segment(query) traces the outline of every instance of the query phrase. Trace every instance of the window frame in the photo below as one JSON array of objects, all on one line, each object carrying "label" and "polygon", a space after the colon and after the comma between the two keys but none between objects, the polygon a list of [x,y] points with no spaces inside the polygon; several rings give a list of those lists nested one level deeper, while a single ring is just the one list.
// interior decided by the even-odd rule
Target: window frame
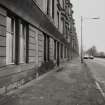
[{"label": "window frame", "polygon": [[[7,42],[7,38],[6,39],[6,61],[6,65],[15,64],[17,65],[20,64],[20,59],[19,61],[20,57],[20,50],[19,52],[20,48],[20,26],[21,22],[26,26],[25,29],[25,51],[24,49],[25,54],[22,55],[26,55],[24,57],[24,62],[22,63],[29,63],[29,24],[25,21],[9,11],[7,13],[7,17],[5,18],[10,18],[12,23],[11,23],[10,27],[11,25],[10,30],[12,31],[8,33],[10,33],[14,35],[14,39],[13,37],[14,40],[11,45],[10,47],[8,44],[10,42]],[[7,24],[6,25],[6,37],[7,37],[8,31],[7,28]],[[13,48],[13,50],[11,51],[7,51],[9,49],[10,49]],[[12,55],[12,60],[10,59],[10,55]],[[7,22],[7,20],[5,21]],[[9,52],[9,54],[7,53]],[[12,46],[14,47],[11,47]]]},{"label": "window frame", "polygon": [[49,46],[50,42],[50,37],[48,35],[44,34],[44,61],[46,62],[50,60],[50,44]]},{"label": "window frame", "polygon": [[[18,59],[19,59],[19,64],[24,63],[26,63],[26,54],[27,56],[26,52],[28,51],[25,51],[29,49],[26,48],[27,44],[26,46],[27,42],[26,44],[27,40],[26,42],[27,38],[27,25],[25,21],[21,20],[20,21],[19,26],[20,30],[19,30],[19,55]],[[22,26],[22,34],[21,31],[21,24]],[[23,57],[22,61],[20,61],[21,59],[20,58],[22,57],[22,59]],[[23,53],[23,55],[21,57],[21,54]],[[24,48],[22,49],[21,48],[22,46]],[[24,39],[20,39],[22,37]],[[23,46],[20,45],[21,43],[22,45]],[[21,51],[24,50],[22,51],[24,52],[20,52]],[[20,36],[21,35],[23,36]],[[21,42],[20,43],[20,41],[21,41]]]},{"label": "window frame", "polygon": [[[8,13],[6,18],[6,65],[9,65],[9,64],[15,64],[15,60],[16,58],[15,57],[16,50],[15,51],[16,43],[15,42],[16,42],[16,33],[15,33],[16,27],[15,24],[16,24],[16,20],[15,20],[15,17],[9,14]],[[11,21],[11,24],[10,24],[10,30],[8,30],[8,25],[7,25],[8,24],[7,22],[8,22],[8,19],[11,19],[10,21]],[[9,40],[7,40],[7,37],[9,38]],[[10,39],[10,36],[12,39]],[[11,31],[11,32],[8,32]],[[7,41],[10,41],[10,42]],[[12,42],[12,43],[9,43]],[[7,36],[8,35],[8,36]],[[10,40],[11,40],[11,41]],[[11,44],[11,45],[10,45]],[[8,48],[9,47],[9,48]]]}]

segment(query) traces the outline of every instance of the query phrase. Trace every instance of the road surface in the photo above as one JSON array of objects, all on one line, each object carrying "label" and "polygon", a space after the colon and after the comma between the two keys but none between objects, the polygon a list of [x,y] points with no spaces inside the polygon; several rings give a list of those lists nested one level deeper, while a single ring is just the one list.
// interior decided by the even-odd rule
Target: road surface
[{"label": "road surface", "polygon": [[88,65],[88,66],[90,69],[93,75],[97,81],[105,81],[105,59],[96,58],[92,60],[91,59],[85,60]]},{"label": "road surface", "polygon": [[87,64],[90,69],[90,70],[92,73],[94,77],[97,82],[97,84],[98,82],[100,86],[104,94],[105,94],[105,59],[96,58],[92,60],[91,59],[85,60]]}]

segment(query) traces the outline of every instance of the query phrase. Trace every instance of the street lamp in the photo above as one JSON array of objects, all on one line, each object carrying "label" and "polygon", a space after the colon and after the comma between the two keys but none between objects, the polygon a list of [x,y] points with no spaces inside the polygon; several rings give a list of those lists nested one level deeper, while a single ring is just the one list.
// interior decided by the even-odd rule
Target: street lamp
[{"label": "street lamp", "polygon": [[82,32],[83,27],[82,29],[83,25],[83,17],[81,15],[81,63],[83,63],[83,46],[82,41],[83,43],[82,39],[83,41],[82,34],[83,30]]},{"label": "street lamp", "polygon": [[[81,16],[81,63],[83,63],[83,37],[82,39],[83,35],[83,16]],[[87,19],[96,20],[100,19],[100,17],[95,17],[91,18],[85,18]]]}]

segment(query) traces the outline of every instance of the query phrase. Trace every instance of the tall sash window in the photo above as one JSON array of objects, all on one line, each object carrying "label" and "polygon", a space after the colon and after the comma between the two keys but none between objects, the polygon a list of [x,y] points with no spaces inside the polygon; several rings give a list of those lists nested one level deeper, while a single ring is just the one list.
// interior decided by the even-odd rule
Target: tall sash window
[{"label": "tall sash window", "polygon": [[8,17],[7,15],[6,22],[6,64],[8,65],[9,64],[13,64],[15,61],[15,19],[11,17]]},{"label": "tall sash window", "polygon": [[21,22],[20,25],[20,30],[19,43],[19,63],[25,63],[26,59],[26,27],[25,23]]}]

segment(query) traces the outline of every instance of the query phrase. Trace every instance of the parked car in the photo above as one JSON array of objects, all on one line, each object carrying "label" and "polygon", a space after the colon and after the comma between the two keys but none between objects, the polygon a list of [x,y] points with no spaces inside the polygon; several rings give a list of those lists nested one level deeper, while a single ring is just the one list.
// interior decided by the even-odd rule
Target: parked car
[{"label": "parked car", "polygon": [[89,56],[89,59],[94,59],[94,57],[93,56]]},{"label": "parked car", "polygon": [[87,59],[90,57],[87,55],[86,55],[82,58]]}]

